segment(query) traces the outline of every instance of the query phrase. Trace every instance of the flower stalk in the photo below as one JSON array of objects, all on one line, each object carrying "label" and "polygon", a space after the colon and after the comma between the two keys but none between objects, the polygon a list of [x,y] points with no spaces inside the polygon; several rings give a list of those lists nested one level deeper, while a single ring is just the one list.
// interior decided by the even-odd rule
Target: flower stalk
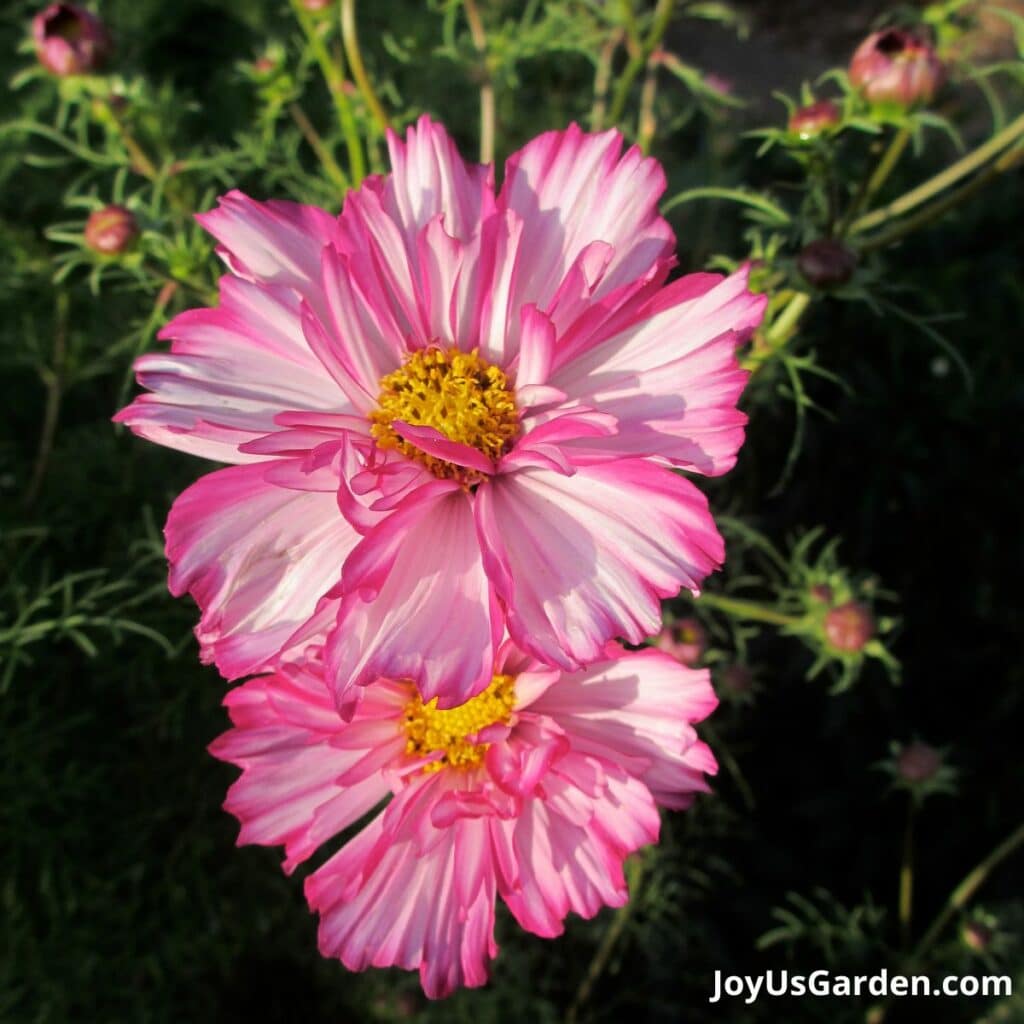
[{"label": "flower stalk", "polygon": [[320,67],[333,103],[343,135],[349,160],[351,185],[357,188],[366,174],[366,163],[354,116],[346,90],[347,85],[341,64],[333,58],[328,50],[318,26],[311,15],[303,6],[300,0],[291,0],[292,9],[306,38],[311,53]]},{"label": "flower stalk", "polygon": [[486,32],[476,4],[475,0],[464,0],[465,11],[473,44],[479,56],[481,81],[479,89],[480,99],[480,162],[486,164],[494,160],[496,114],[495,107],[495,93],[487,62],[487,43]]},{"label": "flower stalk", "polygon": [[850,228],[851,235],[860,234],[910,212],[969,175],[983,167],[1024,136],[1024,113],[988,141],[923,183],[902,196],[854,221]]},{"label": "flower stalk", "polygon": [[624,113],[631,87],[665,34],[674,10],[674,0],[659,0],[654,12],[653,22],[646,38],[642,43],[638,40],[632,4],[628,1],[624,4],[628,35],[630,42],[631,57],[616,85],[613,96],[609,118],[610,124],[618,124]]},{"label": "flower stalk", "polygon": [[355,6],[355,0],[342,0],[341,9],[341,24],[343,45],[348,63],[357,86],[380,133],[384,135],[389,125],[389,119],[366,71],[362,57],[358,39]]},{"label": "flower stalk", "polygon": [[334,184],[343,192],[347,191],[349,184],[347,177],[328,147],[300,105],[294,102],[288,105],[289,114],[310,147],[315,153],[325,172]]},{"label": "flower stalk", "polygon": [[780,626],[789,626],[797,624],[800,620],[798,616],[781,612],[761,603],[714,593],[703,593],[698,600],[704,606],[714,608],[733,617],[752,620]]}]

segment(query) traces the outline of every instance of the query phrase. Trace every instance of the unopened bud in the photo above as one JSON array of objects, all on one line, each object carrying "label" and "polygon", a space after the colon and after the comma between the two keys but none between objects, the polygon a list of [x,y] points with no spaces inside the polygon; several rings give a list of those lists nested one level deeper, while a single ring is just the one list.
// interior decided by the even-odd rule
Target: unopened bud
[{"label": "unopened bud", "polygon": [[686,617],[663,629],[654,640],[655,645],[688,667],[694,667],[701,661],[707,645],[707,632],[697,618]]},{"label": "unopened bud", "polygon": [[850,83],[869,101],[875,103],[890,103],[905,107],[928,103],[933,99],[944,79],[944,67],[932,47],[907,31],[895,28],[869,35],[854,52],[849,68]]},{"label": "unopened bud", "polygon": [[62,77],[92,73],[100,68],[108,57],[112,48],[111,40],[103,23],[90,12],[68,3],[53,3],[35,16],[31,25],[38,61],[53,74]]},{"label": "unopened bud", "polygon": [[867,607],[857,601],[850,601],[829,610],[824,619],[824,631],[827,642],[835,650],[846,653],[855,653],[861,651],[875,634],[875,623],[870,611]]},{"label": "unopened bud", "polygon": [[903,748],[897,756],[896,763],[897,773],[902,780],[909,783],[920,783],[928,781],[934,778],[942,766],[942,756],[938,750],[920,741],[914,741]]},{"label": "unopened bud", "polygon": [[105,255],[116,255],[125,252],[132,244],[138,236],[138,226],[134,215],[125,207],[114,204],[91,213],[86,223],[84,237],[86,245],[95,252]]},{"label": "unopened bud", "polygon": [[750,669],[744,665],[735,663],[726,666],[717,672],[716,678],[722,692],[735,697],[742,697],[751,693],[754,686],[754,677]]},{"label": "unopened bud", "polygon": [[831,605],[833,598],[833,592],[831,587],[827,584],[815,584],[809,588],[808,592],[811,599],[822,604]]},{"label": "unopened bud", "polygon": [[829,238],[820,238],[809,243],[802,249],[797,258],[797,266],[804,278],[815,287],[825,289],[842,285],[849,281],[856,269],[857,259],[855,252],[840,240]]},{"label": "unopened bud", "polygon": [[994,937],[992,929],[979,921],[970,920],[964,923],[961,932],[961,939],[964,945],[974,952],[981,953],[986,952],[990,947]]},{"label": "unopened bud", "polygon": [[830,100],[821,100],[796,109],[789,119],[788,125],[789,131],[798,135],[803,139],[809,139],[818,135],[823,131],[838,124],[841,119],[841,112],[838,106]]}]

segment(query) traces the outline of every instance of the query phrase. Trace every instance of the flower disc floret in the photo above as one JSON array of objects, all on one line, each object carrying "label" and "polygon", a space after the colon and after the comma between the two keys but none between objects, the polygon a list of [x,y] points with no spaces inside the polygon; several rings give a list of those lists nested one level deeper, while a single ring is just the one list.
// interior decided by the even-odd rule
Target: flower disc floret
[{"label": "flower disc floret", "polygon": [[519,419],[509,379],[502,370],[487,363],[477,352],[433,346],[412,353],[403,366],[381,378],[377,409],[371,413],[371,432],[380,447],[394,449],[426,466],[436,476],[443,479],[464,479],[468,474],[464,468],[424,452],[400,435],[393,425],[396,421],[415,426],[432,427],[450,441],[468,445],[495,461],[508,451],[519,429]]},{"label": "flower disc floret", "polygon": [[407,736],[406,753],[420,758],[441,750],[442,756],[426,765],[423,772],[436,772],[446,767],[465,769],[479,765],[489,744],[473,738],[489,726],[508,723],[515,703],[514,677],[498,673],[485,691],[460,706],[444,710],[437,708],[437,697],[425,703],[416,691],[405,710],[403,723]]}]

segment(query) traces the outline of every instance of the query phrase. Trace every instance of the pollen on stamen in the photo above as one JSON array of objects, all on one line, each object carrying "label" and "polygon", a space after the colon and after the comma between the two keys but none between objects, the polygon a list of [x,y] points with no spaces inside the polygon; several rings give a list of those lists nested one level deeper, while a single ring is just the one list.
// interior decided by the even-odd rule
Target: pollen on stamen
[{"label": "pollen on stamen", "polygon": [[415,689],[404,713],[403,724],[407,736],[406,753],[415,757],[424,757],[439,750],[443,755],[423,767],[425,773],[435,772],[447,767],[463,770],[479,765],[490,744],[469,739],[490,725],[508,723],[515,704],[514,677],[500,674],[494,676],[487,689],[460,706],[445,710],[438,709],[436,697],[425,704]]},{"label": "pollen on stamen", "polygon": [[479,474],[422,451],[415,444],[402,438],[392,426],[395,421],[434,428],[449,440],[469,445],[495,461],[508,451],[519,429],[519,421],[511,384],[503,371],[482,359],[478,352],[433,346],[413,353],[404,365],[381,379],[378,408],[370,414],[371,432],[380,447],[394,449],[419,462],[440,478],[474,482]]}]

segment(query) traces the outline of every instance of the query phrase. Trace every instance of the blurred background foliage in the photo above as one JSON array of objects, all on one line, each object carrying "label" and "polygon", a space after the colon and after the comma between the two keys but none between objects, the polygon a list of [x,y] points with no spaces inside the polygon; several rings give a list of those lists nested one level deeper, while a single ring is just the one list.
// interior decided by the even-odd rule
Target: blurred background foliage
[{"label": "blurred background foliage", "polygon": [[[232,848],[237,826],[219,807],[234,772],[203,749],[225,726],[222,681],[196,661],[192,607],[166,594],[160,526],[172,498],[202,471],[194,460],[138,441],[108,421],[132,388],[129,366],[170,316],[215,294],[216,258],[189,216],[229,188],[339,207],[344,186],[360,175],[317,57],[342,66],[336,18],[270,0],[105,0],[97,9],[117,42],[105,77],[59,81],[38,69],[26,38],[36,2],[9,0],[0,14],[0,76],[8,85],[0,134],[0,363],[3,367],[0,445],[0,1020],[15,1022],[554,1021],[915,1021],[920,1005],[851,1000],[709,1001],[714,973],[757,974],[769,969],[1009,974],[1023,993],[1021,859],[985,860],[1020,823],[1024,773],[1020,753],[1024,675],[1020,653],[1024,281],[1020,247],[1021,173],[1009,170],[934,225],[862,251],[853,278],[830,290],[811,287],[797,268],[806,242],[838,232],[827,190],[847,204],[901,130],[911,144],[878,193],[888,202],[1010,125],[1020,112],[1020,9],[1009,1],[968,29],[964,2],[888,13],[911,24],[923,21],[962,61],[932,108],[907,115],[861,106],[841,74],[818,88],[843,106],[844,132],[808,148],[789,131],[778,87],[799,103],[801,87],[846,60],[883,11],[865,3],[631,4],[387,0],[358,6],[361,51],[376,97],[397,126],[428,110],[446,123],[468,156],[479,150],[481,87],[494,93],[494,151],[499,162],[534,133],[572,121],[619,126],[666,164],[669,200],[709,186],[740,191],[741,204],[707,194],[670,204],[684,270],[757,256],[760,285],[773,295],[772,317],[746,357],[756,372],[744,401],[752,422],[737,470],[709,487],[729,541],[729,565],[703,599],[667,608],[668,624],[686,623],[724,701],[705,732],[722,763],[715,796],[664,820],[662,844],[630,865],[635,894],[628,911],[569,921],[564,939],[546,943],[499,917],[500,955],[489,987],[429,1006],[401,971],[354,975],[320,958],[299,882],[282,877],[276,851]],[[99,255],[82,236],[88,214],[114,201],[131,211],[141,234],[128,252]],[[929,1021],[1024,1021],[1024,996],[931,1001]],[[386,170],[380,127],[367,93],[345,85],[349,123],[368,171]],[[871,644],[844,650],[829,642],[827,612],[850,601],[870,616]],[[981,863],[983,887],[961,889],[951,912],[942,911],[958,883]]]}]

